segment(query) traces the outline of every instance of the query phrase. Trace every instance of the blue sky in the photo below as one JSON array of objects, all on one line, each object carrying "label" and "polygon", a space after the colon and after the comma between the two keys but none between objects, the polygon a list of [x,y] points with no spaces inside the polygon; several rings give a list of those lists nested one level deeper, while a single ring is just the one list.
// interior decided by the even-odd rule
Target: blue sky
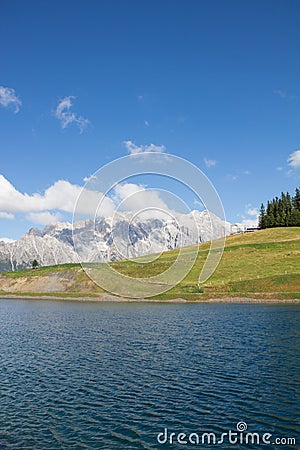
[{"label": "blue sky", "polygon": [[42,226],[54,220],[71,219],[71,202],[84,180],[103,165],[136,149],[167,152],[187,159],[198,166],[213,182],[222,200],[227,218],[230,222],[255,221],[255,208],[259,208],[261,202],[284,191],[292,192],[299,183],[300,163],[300,1],[195,1],[109,1],[83,0],[21,1],[5,0],[1,2],[0,139],[1,159],[0,176],[0,237],[18,238],[32,226]]}]

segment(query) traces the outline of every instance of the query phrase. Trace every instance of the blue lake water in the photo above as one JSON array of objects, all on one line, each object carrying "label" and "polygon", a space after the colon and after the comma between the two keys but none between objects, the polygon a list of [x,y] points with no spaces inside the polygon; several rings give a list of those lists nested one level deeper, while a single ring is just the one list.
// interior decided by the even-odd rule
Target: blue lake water
[{"label": "blue lake water", "polygon": [[[299,417],[300,305],[230,304],[92,303],[2,299],[0,303],[0,391],[0,449],[16,449],[21,450],[90,449],[229,448],[300,448]],[[229,430],[236,430],[237,422],[247,423],[249,432],[273,434],[270,439],[294,437],[298,443],[284,446],[277,444],[235,444],[224,439],[224,443],[213,445],[179,444],[177,438],[179,433],[185,433],[189,440],[206,432],[214,433],[218,438]],[[168,436],[173,432],[176,436],[171,437],[171,445]],[[167,434],[168,443],[163,443]]]}]

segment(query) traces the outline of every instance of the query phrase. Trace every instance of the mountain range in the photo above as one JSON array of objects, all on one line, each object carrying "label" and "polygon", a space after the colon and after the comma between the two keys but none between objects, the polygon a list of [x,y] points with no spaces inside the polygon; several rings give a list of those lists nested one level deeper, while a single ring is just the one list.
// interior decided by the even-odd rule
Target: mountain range
[{"label": "mountain range", "polygon": [[73,224],[66,222],[60,222],[46,226],[43,230],[32,228],[18,240],[11,242],[0,241],[0,272],[13,271],[31,267],[34,259],[42,266],[79,262],[78,253],[80,256],[80,260],[85,262],[94,261],[92,262],[114,261],[173,249],[211,240],[230,234],[231,226],[228,222],[224,222],[210,212],[196,210],[186,214],[178,214],[174,217],[148,215],[135,218],[130,213],[117,213],[113,217],[99,218],[94,221],[87,220]]}]

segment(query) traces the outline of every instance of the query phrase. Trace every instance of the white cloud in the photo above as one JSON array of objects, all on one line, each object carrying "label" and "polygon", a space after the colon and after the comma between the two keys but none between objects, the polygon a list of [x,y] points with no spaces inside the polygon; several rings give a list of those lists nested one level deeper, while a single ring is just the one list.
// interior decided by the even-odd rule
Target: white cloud
[{"label": "white cloud", "polygon": [[14,219],[14,215],[11,213],[10,213],[4,211],[0,211],[0,218],[8,219],[10,220]]},{"label": "white cloud", "polygon": [[[76,204],[78,197],[82,190],[81,186],[72,184],[65,180],[58,180],[42,194],[37,193],[29,194],[20,192],[2,175],[0,175],[0,217],[7,218],[13,218],[13,213],[25,213],[27,219],[39,224],[47,224],[62,219],[58,211],[68,213],[72,213]],[[93,214],[102,198],[101,209],[101,215],[111,215],[115,207],[113,202],[110,198],[104,197],[101,192],[95,191],[84,190],[81,196],[81,200],[77,210],[79,214]]]},{"label": "white cloud", "polygon": [[15,242],[15,240],[10,238],[4,237],[1,238],[0,236],[0,242],[9,243]]},{"label": "white cloud", "polygon": [[112,199],[108,197],[104,196],[104,194],[98,191],[84,189],[80,197],[80,201],[76,208],[76,213],[90,215],[94,217],[95,213],[99,217],[108,217],[112,215],[115,209],[115,205]]},{"label": "white cloud", "polygon": [[149,127],[150,124],[149,123],[146,119],[144,122],[144,125],[147,127]]},{"label": "white cloud", "polygon": [[206,166],[206,167],[211,168],[209,167],[214,167],[217,163],[217,161],[212,159],[207,159],[206,156],[203,160]]},{"label": "white cloud", "polygon": [[43,211],[45,212],[34,213],[30,213],[26,216],[27,220],[28,220],[34,223],[42,225],[48,225],[57,222],[62,219],[62,215],[59,213],[51,213],[48,211]]},{"label": "white cloud", "polygon": [[71,184],[70,182],[64,180],[60,180],[56,182],[46,190],[44,195],[41,200],[41,206],[45,205],[44,209],[58,209],[67,212],[73,212],[74,206],[78,196],[81,190],[81,186]]},{"label": "white cloud", "polygon": [[277,95],[283,99],[286,99],[288,96],[286,92],[280,89],[275,89],[277,90],[273,90],[273,92],[276,96]]},{"label": "white cloud", "polygon": [[204,206],[202,202],[197,199],[194,199],[193,204],[199,208],[199,206],[202,210],[204,207]]},{"label": "white cloud", "polygon": [[84,179],[82,180],[86,183],[90,181],[97,180],[97,176],[95,175],[91,175],[87,177],[82,178]]},{"label": "white cloud", "polygon": [[115,188],[114,190],[117,198],[121,200],[121,201],[134,194],[135,194],[140,191],[145,191],[145,186],[132,183],[125,183],[123,184],[118,184]]},{"label": "white cloud", "polygon": [[231,174],[227,174],[226,176],[226,180],[230,181],[231,182],[237,181],[239,177],[238,176],[238,175]]},{"label": "white cloud", "polygon": [[14,113],[18,113],[20,109],[22,103],[20,99],[17,96],[14,89],[6,87],[0,86],[0,105],[4,107],[11,107],[14,109]]},{"label": "white cloud", "polygon": [[258,218],[254,218],[252,219],[243,219],[241,223],[240,223],[243,227],[247,228],[248,227],[250,228],[259,226],[258,225]]},{"label": "white cloud", "polygon": [[278,96],[283,100],[287,100],[288,101],[297,99],[295,95],[291,95],[287,92],[284,90],[280,89],[276,89],[272,91],[274,92],[273,93]]},{"label": "white cloud", "polygon": [[159,210],[170,211],[169,207],[166,204],[161,197],[159,191],[154,189],[147,189],[145,186],[131,183],[124,183],[116,186],[114,190],[116,195],[115,194],[114,200],[116,205],[120,205],[120,210],[125,211],[136,212],[141,211],[145,209],[149,210],[150,217],[153,216],[155,210],[155,216],[156,218]]},{"label": "white cloud", "polygon": [[249,207],[247,210],[247,214],[251,216],[256,216],[258,215],[258,211],[257,208],[253,208]]},{"label": "white cloud", "polygon": [[242,214],[238,214],[238,215],[242,220],[243,221],[236,223],[242,228],[253,227],[257,227],[258,225],[259,214],[258,209],[253,207],[249,204],[245,207],[246,211],[246,215],[250,217],[244,217],[246,216]]},{"label": "white cloud", "polygon": [[292,168],[296,168],[300,167],[300,150],[297,150],[295,151],[289,155],[288,162],[288,163]]},{"label": "white cloud", "polygon": [[60,180],[56,182],[46,190],[43,195],[36,193],[30,195],[26,193],[21,193],[2,175],[0,175],[0,210],[7,213],[24,212],[34,212],[58,209],[67,212],[72,212],[74,207],[75,202],[81,190],[80,186],[72,184],[64,180]]},{"label": "white cloud", "polygon": [[72,101],[77,97],[71,96],[65,97],[59,102],[54,114],[54,115],[59,121],[60,119],[61,126],[64,130],[69,124],[75,123],[79,128],[81,134],[89,123],[89,120],[82,117],[71,111]]},{"label": "white cloud", "polygon": [[64,219],[64,213],[72,213],[76,204],[76,213],[77,217],[84,215],[93,219],[94,215],[107,217],[112,216],[116,210],[125,211],[133,213],[146,209],[149,217],[158,216],[162,210],[168,213],[172,211],[168,205],[168,199],[164,197],[164,193],[159,190],[149,189],[142,185],[131,183],[126,183],[116,186],[111,197],[104,196],[102,193],[92,188],[82,190],[81,186],[73,184],[65,180],[59,180],[49,187],[42,193],[35,193],[29,194],[21,192],[14,187],[3,175],[0,175],[0,217],[10,219],[12,219],[16,213],[22,216],[27,220],[40,225],[47,225]]},{"label": "white cloud", "polygon": [[152,144],[146,145],[139,145],[141,146],[136,145],[133,141],[129,140],[123,142],[126,148],[131,155],[144,153],[146,152],[161,153],[165,152],[166,149],[164,145],[157,145],[150,143]]}]

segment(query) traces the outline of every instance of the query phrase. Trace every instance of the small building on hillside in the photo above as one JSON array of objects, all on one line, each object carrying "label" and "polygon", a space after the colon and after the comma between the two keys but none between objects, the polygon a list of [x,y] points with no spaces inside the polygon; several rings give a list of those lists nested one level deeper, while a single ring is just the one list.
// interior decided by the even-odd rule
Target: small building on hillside
[{"label": "small building on hillside", "polygon": [[236,234],[244,233],[245,229],[245,228],[242,224],[234,223],[236,224],[231,224],[230,231],[230,233],[231,235]]},{"label": "small building on hillside", "polygon": [[244,231],[249,232],[253,232],[258,230],[258,227],[252,226],[254,227],[246,227],[246,230]]}]

